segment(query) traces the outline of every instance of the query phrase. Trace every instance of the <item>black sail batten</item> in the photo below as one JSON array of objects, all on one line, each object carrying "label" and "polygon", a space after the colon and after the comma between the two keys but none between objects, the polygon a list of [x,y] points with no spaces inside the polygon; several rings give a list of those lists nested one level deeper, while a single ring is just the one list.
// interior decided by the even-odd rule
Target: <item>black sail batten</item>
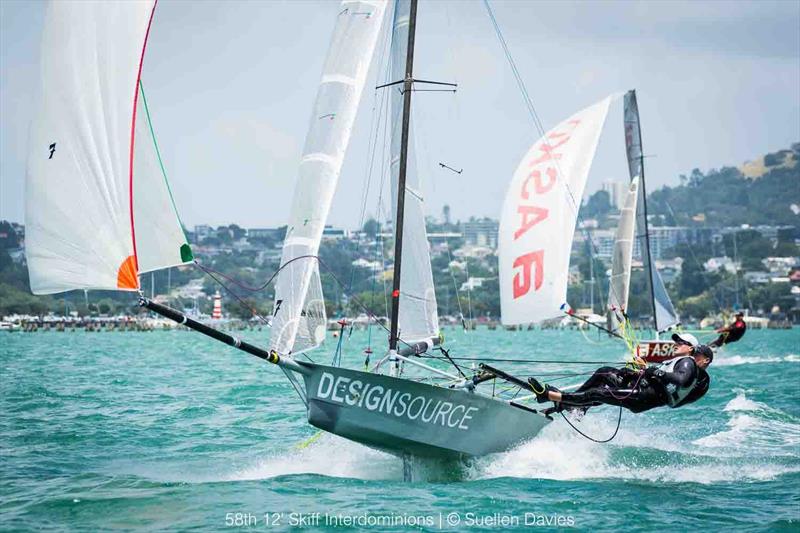
[{"label": "black sail batten", "polygon": [[398,184],[396,213],[395,220],[395,240],[394,263],[392,298],[392,310],[389,343],[390,352],[396,351],[398,342],[398,329],[401,271],[402,261],[403,229],[406,182],[409,136],[410,113],[413,78],[413,68],[414,46],[416,23],[417,0],[410,0],[408,40],[406,59],[405,79],[403,81],[403,109]]}]

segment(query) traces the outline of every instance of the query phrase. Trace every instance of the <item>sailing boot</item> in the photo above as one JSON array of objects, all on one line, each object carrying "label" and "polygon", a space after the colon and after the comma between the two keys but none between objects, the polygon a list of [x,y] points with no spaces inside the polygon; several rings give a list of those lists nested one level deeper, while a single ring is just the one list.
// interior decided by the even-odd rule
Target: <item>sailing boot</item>
[{"label": "sailing boot", "polygon": [[550,401],[548,395],[548,391],[556,391],[559,390],[549,385],[544,385],[531,376],[528,380],[529,385],[536,396],[538,403],[544,403]]}]

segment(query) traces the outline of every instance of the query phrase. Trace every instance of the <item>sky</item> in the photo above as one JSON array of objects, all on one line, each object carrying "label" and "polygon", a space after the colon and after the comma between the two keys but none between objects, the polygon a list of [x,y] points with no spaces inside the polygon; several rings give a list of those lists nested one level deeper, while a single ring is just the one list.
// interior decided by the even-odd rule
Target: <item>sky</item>
[{"label": "sky", "polygon": [[[512,1],[490,0],[496,18],[545,129],[610,94],[636,88],[641,118],[648,190],[679,183],[681,173],[736,165],[800,141],[800,1]],[[180,216],[186,225],[236,223],[244,227],[273,227],[286,223],[311,110],[339,5],[338,1],[214,1],[159,0],[148,44],[142,78],[160,148]],[[505,191],[522,156],[540,136],[528,113],[482,1],[420,0],[414,77],[458,83],[457,93],[417,92],[413,94],[414,146],[428,214],[440,218],[444,204],[450,206],[452,220],[486,216],[498,219]],[[44,1],[1,0],[0,5],[0,219],[23,222],[28,129],[35,107]],[[381,121],[381,90],[373,89],[385,78],[385,37],[380,38],[329,219],[337,227],[357,228],[366,217],[386,212],[388,194],[381,195],[381,151],[373,152],[374,124]],[[627,181],[622,122],[621,98],[612,104],[586,190],[595,191],[606,181]],[[439,166],[440,161],[463,172],[459,175]]]}]

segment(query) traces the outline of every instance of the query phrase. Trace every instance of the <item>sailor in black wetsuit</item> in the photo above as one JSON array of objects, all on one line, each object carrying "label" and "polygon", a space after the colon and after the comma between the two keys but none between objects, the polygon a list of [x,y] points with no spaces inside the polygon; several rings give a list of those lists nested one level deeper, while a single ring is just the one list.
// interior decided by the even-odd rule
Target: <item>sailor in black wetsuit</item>
[{"label": "sailor in black wetsuit", "polygon": [[723,345],[738,341],[743,337],[746,331],[746,324],[743,318],[743,312],[739,312],[735,315],[735,319],[734,323],[726,327],[721,328],[716,331],[721,335],[709,345],[712,347],[719,347]]},{"label": "sailor in black wetsuit", "polygon": [[551,401],[557,404],[557,410],[577,408],[585,410],[592,406],[606,404],[624,407],[635,413],[643,412],[653,408],[667,405],[673,408],[682,406],[696,401],[706,393],[709,387],[710,379],[705,369],[713,359],[713,351],[706,345],[692,346],[688,344],[679,344],[675,351],[677,357],[643,370],[619,369],[611,367],[603,367],[597,370],[590,379],[574,392],[570,393],[560,391],[549,385],[542,385],[535,378],[530,378],[529,382],[540,403]]}]

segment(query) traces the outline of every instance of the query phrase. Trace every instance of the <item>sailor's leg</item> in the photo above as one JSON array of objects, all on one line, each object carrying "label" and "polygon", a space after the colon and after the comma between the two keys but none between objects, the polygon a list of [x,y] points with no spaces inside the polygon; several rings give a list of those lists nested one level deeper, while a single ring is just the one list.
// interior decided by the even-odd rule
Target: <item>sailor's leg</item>
[{"label": "sailor's leg", "polygon": [[566,406],[572,405],[581,406],[592,405],[592,402],[623,407],[635,413],[642,412],[658,406],[664,405],[664,401],[651,388],[621,389],[616,389],[604,387],[589,390],[582,393],[562,393],[562,403]]},{"label": "sailor's leg", "polygon": [[622,381],[622,371],[619,369],[614,367],[606,366],[596,370],[590,378],[574,392],[583,392],[590,389],[605,386],[617,387],[621,385]]},{"label": "sailor's leg", "polygon": [[727,335],[723,333],[716,340],[712,341],[709,345],[711,347],[718,347],[722,346],[726,339]]}]

